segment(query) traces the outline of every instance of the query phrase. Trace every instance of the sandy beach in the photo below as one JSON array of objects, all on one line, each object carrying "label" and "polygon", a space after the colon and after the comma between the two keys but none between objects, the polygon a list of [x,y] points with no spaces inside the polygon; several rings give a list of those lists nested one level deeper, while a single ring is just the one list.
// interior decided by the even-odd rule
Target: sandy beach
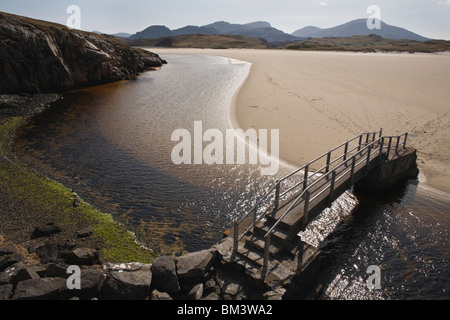
[{"label": "sandy beach", "polygon": [[280,157],[287,162],[300,166],[333,147],[362,132],[384,130],[385,135],[395,135],[410,132],[409,144],[418,149],[420,178],[424,185],[450,193],[450,89],[450,53],[434,54],[358,53],[328,52],[312,52],[240,49],[219,50],[205,49],[173,49],[151,48],[157,54],[202,54],[223,56],[252,63],[250,74],[237,96],[234,108],[235,122],[242,128],[280,129]]}]

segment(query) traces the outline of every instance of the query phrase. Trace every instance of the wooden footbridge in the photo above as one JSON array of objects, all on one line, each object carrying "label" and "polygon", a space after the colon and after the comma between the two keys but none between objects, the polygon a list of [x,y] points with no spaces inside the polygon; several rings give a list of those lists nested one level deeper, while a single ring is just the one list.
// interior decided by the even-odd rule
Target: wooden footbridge
[{"label": "wooden footbridge", "polygon": [[298,233],[306,228],[307,224],[311,221],[341,195],[359,180],[367,175],[379,162],[394,159],[406,146],[408,136],[407,132],[399,136],[382,136],[382,129],[377,132],[361,134],[334,148],[278,181],[261,197],[253,208],[239,221],[235,221],[232,232],[234,253],[255,265],[266,269],[271,261],[277,259],[278,255],[288,253],[295,254],[298,249]]}]

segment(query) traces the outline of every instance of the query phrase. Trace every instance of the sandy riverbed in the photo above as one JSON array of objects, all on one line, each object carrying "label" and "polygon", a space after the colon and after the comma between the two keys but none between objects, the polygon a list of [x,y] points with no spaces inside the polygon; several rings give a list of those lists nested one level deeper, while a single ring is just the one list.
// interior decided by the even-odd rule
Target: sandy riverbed
[{"label": "sandy riverbed", "polygon": [[280,158],[300,166],[331,148],[362,132],[384,129],[386,136],[410,132],[409,144],[417,148],[419,156],[420,178],[425,185],[450,193],[450,53],[436,54],[354,53],[236,49],[223,50],[201,49],[173,49],[151,48],[160,55],[172,53],[181,54],[203,54],[224,56],[253,63],[250,75],[238,94],[234,108],[235,122],[245,129],[253,127],[257,128],[280,129]]}]

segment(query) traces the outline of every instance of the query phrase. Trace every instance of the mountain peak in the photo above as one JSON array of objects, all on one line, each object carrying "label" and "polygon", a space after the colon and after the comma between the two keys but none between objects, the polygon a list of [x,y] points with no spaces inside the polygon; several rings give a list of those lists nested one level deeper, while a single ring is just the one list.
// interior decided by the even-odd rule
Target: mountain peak
[{"label": "mountain peak", "polygon": [[323,29],[315,26],[308,26],[296,31],[291,34],[287,34],[280,30],[273,27],[267,21],[259,21],[243,24],[235,24],[224,21],[219,21],[203,26],[188,26],[174,30],[171,30],[165,26],[159,25],[153,25],[131,36],[130,39],[154,39],[180,35],[195,34],[238,35],[256,38],[260,38],[272,43],[297,41],[302,39],[309,38],[348,37],[354,36],[375,34],[384,38],[398,40],[404,39],[418,41],[427,41],[428,39],[405,29],[389,25],[381,21],[381,29],[371,29],[367,27],[367,18],[362,18],[353,20],[337,26]]},{"label": "mountain peak", "polygon": [[405,39],[417,41],[427,41],[428,39],[410,31],[405,29],[390,25],[380,20],[381,29],[369,29],[367,26],[367,19],[363,18],[360,19],[356,19],[340,25],[330,28],[323,29],[311,26],[300,29],[292,33],[293,36],[300,37],[316,38],[337,37],[344,37],[375,34],[387,39],[391,39],[398,40]]},{"label": "mountain peak", "polygon": [[173,33],[170,29],[165,26],[161,25],[152,25],[142,31],[138,32],[130,37],[130,39],[136,39],[151,38],[155,38],[171,36],[173,35]]},{"label": "mountain peak", "polygon": [[270,42],[281,42],[299,40],[299,39],[282,31],[272,27],[267,21],[258,21],[245,24],[234,24],[223,21],[219,21],[203,26],[188,26],[174,30],[171,30],[164,26],[151,26],[140,32],[138,32],[130,37],[130,39],[154,39],[163,37],[192,34],[219,34],[240,35],[244,36],[264,39]]},{"label": "mountain peak", "polygon": [[246,28],[256,29],[257,28],[270,28],[272,27],[271,24],[265,21],[255,21],[257,22],[253,22],[242,25]]}]

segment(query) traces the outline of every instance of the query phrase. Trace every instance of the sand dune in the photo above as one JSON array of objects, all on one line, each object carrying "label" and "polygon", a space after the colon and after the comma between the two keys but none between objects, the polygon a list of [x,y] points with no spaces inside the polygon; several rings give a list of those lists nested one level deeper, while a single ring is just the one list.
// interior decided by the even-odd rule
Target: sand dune
[{"label": "sand dune", "polygon": [[254,128],[280,129],[280,155],[282,159],[300,166],[331,148],[362,132],[383,129],[385,134],[393,135],[410,132],[410,144],[417,148],[422,181],[430,186],[450,193],[450,54],[405,54],[316,52],[238,49],[230,50],[174,49],[152,48],[154,52],[163,55],[168,53],[220,55],[252,63],[252,69],[248,79],[237,96],[235,111],[236,120],[243,129]]}]

